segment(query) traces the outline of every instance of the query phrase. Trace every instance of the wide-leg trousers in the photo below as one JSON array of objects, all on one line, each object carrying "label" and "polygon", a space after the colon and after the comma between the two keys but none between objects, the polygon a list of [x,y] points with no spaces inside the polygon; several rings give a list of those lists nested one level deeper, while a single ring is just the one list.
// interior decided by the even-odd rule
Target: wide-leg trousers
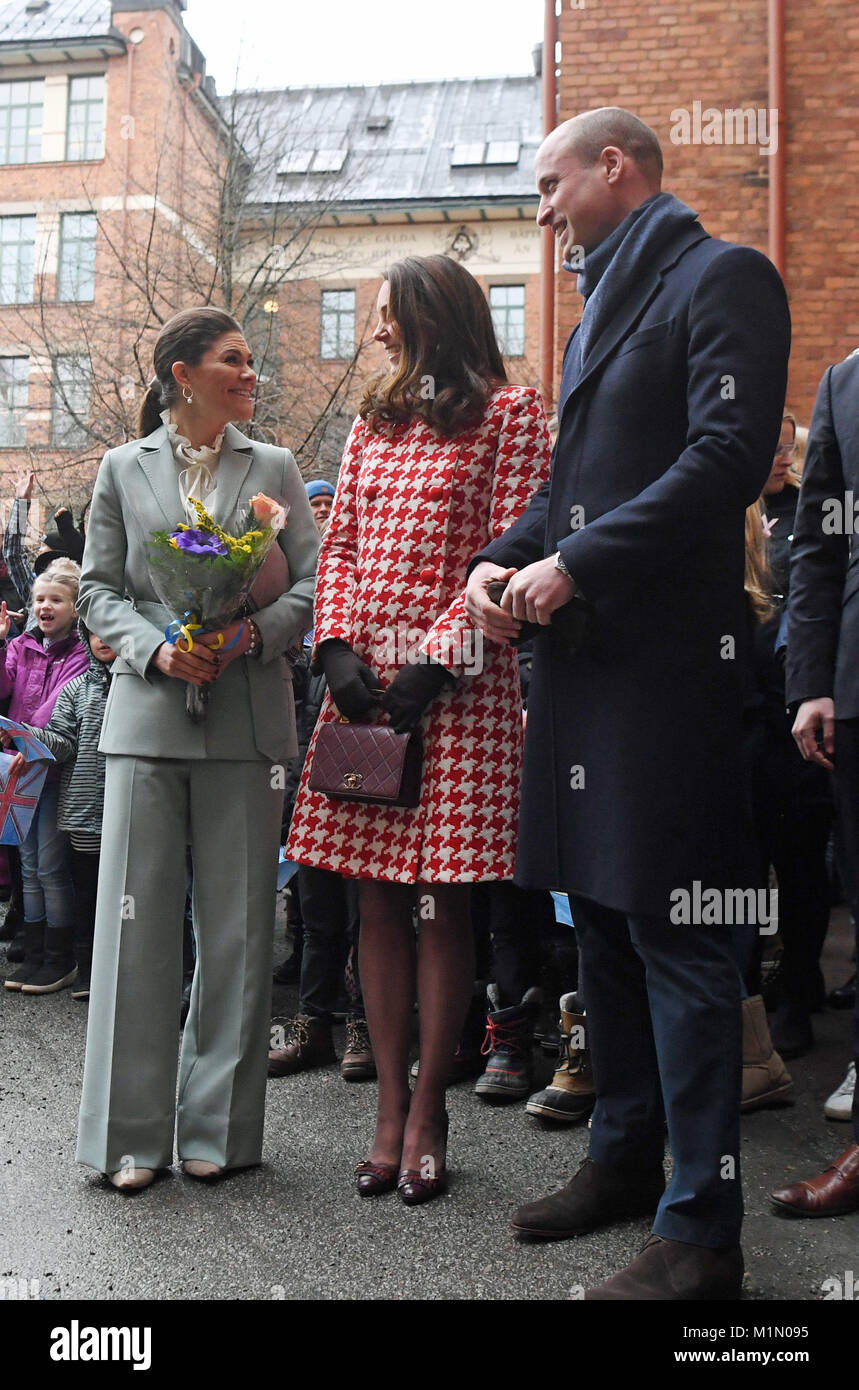
[{"label": "wide-leg trousers", "polygon": [[[153,759],[108,755],[89,1016],[77,1159],[105,1173],[129,1166],[159,1168],[173,1163],[175,1131],[179,1159],[203,1159],[227,1168],[259,1163],[261,1156],[269,1036],[273,934],[282,792],[273,788],[269,762]],[[183,922],[188,844],[193,862],[193,913],[198,955],[190,1006],[179,1058]]]},{"label": "wide-leg trousers", "polygon": [[743,1212],[739,1153],[742,1070],[740,978],[729,927],[674,925],[667,919],[629,916],[570,894],[570,903],[580,950],[580,984],[585,998],[587,1039],[591,1054],[597,1099],[593,1115],[589,1151],[594,1161],[651,1171],[662,1163],[666,1122],[673,1160],[673,1173],[657,1211],[652,1231],[665,1238],[707,1247],[731,1246],[739,1241]]}]

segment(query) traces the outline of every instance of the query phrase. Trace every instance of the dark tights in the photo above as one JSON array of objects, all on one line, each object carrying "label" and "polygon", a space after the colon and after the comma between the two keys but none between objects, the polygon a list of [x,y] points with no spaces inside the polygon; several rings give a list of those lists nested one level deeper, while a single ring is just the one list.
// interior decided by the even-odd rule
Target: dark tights
[{"label": "dark tights", "polygon": [[[431,1156],[437,1170],[444,1161],[444,1122],[446,1079],[470,1001],[475,967],[468,884],[429,884],[403,885],[361,880],[359,965],[366,1013],[378,1074],[377,1128],[369,1160],[432,1174],[426,1160]],[[420,1035],[420,1069],[413,1094],[409,1094],[408,1055],[414,1000],[418,999]],[[418,939],[416,944],[412,915],[415,904],[418,910]]]}]

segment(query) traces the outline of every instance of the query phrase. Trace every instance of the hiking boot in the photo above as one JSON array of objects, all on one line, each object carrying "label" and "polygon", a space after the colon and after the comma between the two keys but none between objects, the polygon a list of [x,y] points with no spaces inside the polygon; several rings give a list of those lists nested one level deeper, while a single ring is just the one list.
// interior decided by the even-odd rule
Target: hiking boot
[{"label": "hiking boot", "polygon": [[539,989],[533,988],[527,991],[520,1004],[488,1014],[486,1034],[481,1052],[488,1058],[484,1072],[475,1085],[475,1094],[491,1101],[505,1103],[522,1099],[528,1095],[533,1083],[531,1050],[534,1019],[541,1001]]},{"label": "hiking boot", "polygon": [[341,1077],[348,1081],[375,1079],[377,1073],[368,1026],[365,1017],[350,1014],[346,1021],[346,1046],[340,1069]]},{"label": "hiking boot", "polygon": [[[5,981],[5,987],[11,991],[21,991],[23,987],[41,968],[44,957],[44,941],[47,924],[45,919],[33,922],[25,922],[21,936],[22,944],[22,963]],[[7,954],[7,959],[11,958],[11,947]]]},{"label": "hiking boot", "polygon": [[666,1187],[661,1164],[645,1170],[631,1164],[620,1168],[586,1158],[571,1181],[559,1191],[519,1208],[513,1216],[513,1228],[520,1234],[543,1239],[565,1239],[619,1221],[654,1214]]},{"label": "hiking boot", "polygon": [[561,1042],[560,1063],[548,1087],[530,1097],[526,1105],[526,1111],[543,1119],[561,1123],[574,1123],[587,1117],[595,1104],[595,1092],[589,1051],[586,1046],[585,1016],[575,993],[567,993],[560,998],[560,1032]]},{"label": "hiking boot", "polygon": [[743,1113],[775,1104],[793,1104],[794,1088],[792,1080],[778,1052],[774,1049],[767,1020],[764,1002],[761,994],[743,999],[742,1010],[743,1063],[741,1109]]},{"label": "hiking boot", "polygon": [[299,1015],[293,1017],[290,1033],[284,1047],[269,1051],[268,1076],[280,1077],[294,1074],[307,1069],[327,1065],[337,1060],[333,1045],[331,1020],[326,1017]]},{"label": "hiking boot", "polygon": [[45,994],[60,991],[76,981],[77,971],[73,947],[73,928],[58,928],[48,925],[44,931],[44,952],[42,962],[21,986],[22,994]]}]

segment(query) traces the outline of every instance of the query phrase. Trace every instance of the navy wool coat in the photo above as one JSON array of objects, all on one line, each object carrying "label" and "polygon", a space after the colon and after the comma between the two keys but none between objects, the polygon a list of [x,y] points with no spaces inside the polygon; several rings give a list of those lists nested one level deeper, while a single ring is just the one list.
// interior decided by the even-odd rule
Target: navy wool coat
[{"label": "navy wool coat", "polygon": [[596,631],[581,652],[572,657],[548,628],[537,636],[529,700],[517,880],[529,886],[562,888],[628,914],[669,916],[675,890],[743,888],[756,884],[758,871],[742,771],[742,664],[744,657],[744,511],[761,493],[777,446],[785,397],[791,328],[785,290],[773,265],[756,250],[715,240],[699,224],[683,228],[645,271],[619,311],[591,345],[578,381],[563,384],[552,476],[517,522],[476,557],[519,569],[559,550],[579,589],[596,609]]}]

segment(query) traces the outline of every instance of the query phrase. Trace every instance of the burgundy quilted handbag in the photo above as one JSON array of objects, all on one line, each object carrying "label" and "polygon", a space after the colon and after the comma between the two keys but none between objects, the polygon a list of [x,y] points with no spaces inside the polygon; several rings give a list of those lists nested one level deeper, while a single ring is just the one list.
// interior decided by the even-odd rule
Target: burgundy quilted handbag
[{"label": "burgundy quilted handbag", "polygon": [[386,724],[364,724],[337,721],[322,725],[317,737],[309,780],[310,789],[336,799],[391,806],[416,807],[420,803],[423,748],[420,730],[399,734]]}]

